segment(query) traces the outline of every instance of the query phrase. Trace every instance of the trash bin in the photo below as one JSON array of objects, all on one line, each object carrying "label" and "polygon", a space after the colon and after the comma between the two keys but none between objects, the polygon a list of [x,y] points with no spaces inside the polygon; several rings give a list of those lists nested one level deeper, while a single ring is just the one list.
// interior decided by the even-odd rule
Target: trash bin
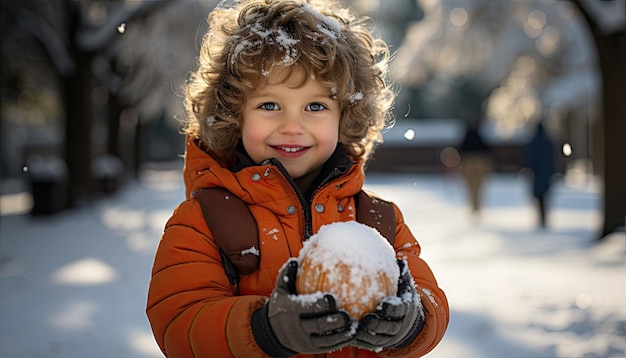
[{"label": "trash bin", "polygon": [[31,191],[33,198],[33,206],[31,210],[31,215],[48,215],[53,214],[67,207],[68,193],[68,171],[66,163],[62,158],[51,155],[33,155],[27,159],[27,166]]},{"label": "trash bin", "polygon": [[93,159],[91,166],[91,173],[95,181],[97,192],[101,192],[106,194],[116,192],[121,185],[124,178],[125,169],[124,164],[121,159],[116,156],[110,155],[103,155]]}]

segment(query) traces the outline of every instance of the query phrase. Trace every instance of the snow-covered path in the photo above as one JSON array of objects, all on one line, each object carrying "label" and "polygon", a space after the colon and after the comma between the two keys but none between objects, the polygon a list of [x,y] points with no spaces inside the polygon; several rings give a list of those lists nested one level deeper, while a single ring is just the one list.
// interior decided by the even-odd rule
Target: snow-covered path
[{"label": "snow-covered path", "polygon": [[370,186],[400,204],[423,248],[423,255],[429,262],[448,296],[451,309],[451,323],[444,341],[428,356],[437,357],[505,357],[509,358],[570,357],[626,357],[626,238],[623,233],[614,235],[600,245],[589,244],[601,222],[599,192],[591,182],[582,187],[575,187],[559,182],[554,188],[548,220],[549,228],[545,230],[537,229],[536,218],[524,179],[510,176],[492,176],[484,190],[485,206],[480,219],[471,218],[465,203],[464,188],[458,178],[397,176],[393,178],[371,177]]},{"label": "snow-covered path", "polygon": [[[451,321],[447,336],[428,357],[498,358],[503,357],[537,358],[542,357],[625,357],[626,352],[626,239],[623,233],[615,234],[599,245],[589,245],[600,222],[599,192],[593,183],[574,187],[561,182],[555,188],[547,231],[536,229],[534,212],[523,179],[508,175],[493,175],[486,186],[484,209],[480,219],[472,219],[468,213],[462,184],[456,176],[370,174],[367,183],[368,188],[398,203],[422,245],[423,255],[431,265],[450,301]],[[51,357],[117,357],[136,358],[163,357],[153,341],[144,311],[145,299],[153,255],[164,223],[183,195],[179,172],[160,171],[147,174],[144,179],[85,209],[65,212],[49,218],[34,219],[28,216],[2,216],[0,224],[0,357],[14,358]]]}]

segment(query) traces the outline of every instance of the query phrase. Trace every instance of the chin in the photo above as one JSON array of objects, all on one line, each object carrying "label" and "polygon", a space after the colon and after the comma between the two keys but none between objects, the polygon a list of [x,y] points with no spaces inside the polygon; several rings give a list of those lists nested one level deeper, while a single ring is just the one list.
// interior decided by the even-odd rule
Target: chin
[{"label": "chin", "polygon": [[299,171],[295,172],[292,172],[288,170],[288,172],[292,178],[293,179],[298,179],[304,176],[306,174]]},{"label": "chin", "polygon": [[292,169],[286,168],[286,170],[293,179],[297,179],[307,175],[309,172],[304,170],[298,169]]}]

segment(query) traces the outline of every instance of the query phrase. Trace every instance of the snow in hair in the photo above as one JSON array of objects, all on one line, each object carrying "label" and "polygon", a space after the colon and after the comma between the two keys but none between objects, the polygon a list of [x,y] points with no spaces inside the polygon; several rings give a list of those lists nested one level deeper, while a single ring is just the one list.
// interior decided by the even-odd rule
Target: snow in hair
[{"label": "snow in hair", "polygon": [[[242,40],[236,45],[231,58],[231,65],[234,65],[239,55],[246,50],[257,48],[260,49],[263,44],[274,45],[284,53],[282,60],[278,65],[287,65],[292,63],[298,58],[298,50],[296,46],[300,40],[291,37],[288,31],[281,27],[276,29],[266,28],[258,21],[246,27],[252,33],[256,34],[261,39],[256,41]],[[233,36],[233,40],[235,43],[240,36]],[[264,76],[267,76],[267,72],[264,71]]]},{"label": "snow in hair", "polygon": [[[283,53],[282,59],[276,63],[272,63],[270,67],[295,64],[299,56],[299,51],[297,46],[300,40],[293,37],[290,31],[282,25],[272,29],[273,24],[262,23],[262,21],[268,22],[261,14],[250,14],[245,17],[244,23],[239,32],[250,34],[256,37],[256,40],[249,40],[247,36],[233,35],[230,40],[234,49],[230,59],[231,65],[234,65],[241,54],[247,51],[262,50],[263,45],[274,46]],[[315,39],[324,44],[331,42],[336,42],[341,35],[342,29],[341,24],[336,20],[322,14],[309,4],[301,4],[300,13],[309,15],[316,20],[315,29],[310,29],[314,34]],[[269,75],[269,71],[262,67],[261,73],[266,77]]]}]

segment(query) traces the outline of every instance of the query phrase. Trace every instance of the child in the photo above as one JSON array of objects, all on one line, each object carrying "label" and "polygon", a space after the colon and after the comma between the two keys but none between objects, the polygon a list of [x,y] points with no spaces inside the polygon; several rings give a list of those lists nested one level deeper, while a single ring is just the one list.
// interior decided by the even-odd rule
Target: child
[{"label": "child", "polygon": [[[394,95],[386,81],[389,54],[386,45],[373,37],[364,23],[332,0],[255,0],[235,2],[232,6],[221,5],[209,14],[209,29],[203,41],[198,65],[186,88],[187,134],[184,175],[187,200],[180,204],[168,222],[156,254],[148,296],[147,312],[156,340],[166,357],[263,357],[274,356],[377,357],[419,357],[433,349],[442,338],[449,319],[448,304],[429,267],[420,257],[420,248],[395,205],[390,204],[395,216],[395,248],[400,268],[398,295],[381,300],[376,312],[365,315],[359,322],[352,322],[347,312],[337,308],[333,294],[298,296],[294,289],[298,264],[297,257],[304,241],[326,223],[355,220],[355,196],[364,184],[364,165],[381,136]],[[230,282],[213,230],[207,224],[195,191],[220,186],[244,201],[259,227],[259,268]],[[231,218],[231,227],[237,226],[237,218]]]}]

